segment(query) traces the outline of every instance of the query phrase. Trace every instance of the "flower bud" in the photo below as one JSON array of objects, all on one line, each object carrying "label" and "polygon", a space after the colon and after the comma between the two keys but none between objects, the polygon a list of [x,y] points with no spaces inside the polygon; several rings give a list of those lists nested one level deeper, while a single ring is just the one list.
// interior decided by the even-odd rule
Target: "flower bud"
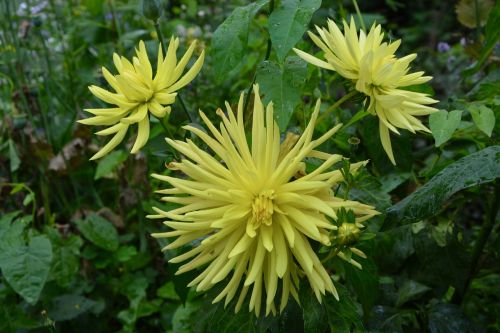
[{"label": "flower bud", "polygon": [[166,0],[142,0],[142,12],[144,16],[145,17],[155,22],[157,22],[160,17],[162,16],[163,12],[163,6],[165,1],[166,3]]}]

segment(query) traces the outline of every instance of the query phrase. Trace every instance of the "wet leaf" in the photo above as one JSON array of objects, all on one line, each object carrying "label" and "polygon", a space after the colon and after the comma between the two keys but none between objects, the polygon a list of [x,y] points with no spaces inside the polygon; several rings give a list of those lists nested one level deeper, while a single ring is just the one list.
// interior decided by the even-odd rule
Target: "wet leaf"
[{"label": "wet leaf", "polygon": [[257,71],[257,81],[260,85],[260,91],[264,96],[264,103],[273,102],[275,119],[281,131],[285,131],[292,115],[296,107],[300,101],[301,89],[305,82],[307,72],[306,67],[306,63],[297,57],[293,56],[286,59],[282,67],[277,63],[270,61],[264,61],[259,67]]},{"label": "wet leaf", "polygon": [[400,224],[416,222],[420,220],[437,214],[443,207],[444,202],[457,192],[477,185],[493,181],[500,176],[500,146],[492,146],[464,157],[450,165],[433,177],[430,181],[413,193],[398,203],[387,210],[388,220],[395,221]]},{"label": "wet leaf", "polygon": [[279,7],[274,10],[269,17],[268,26],[273,47],[276,51],[279,60],[281,63],[289,52],[302,37],[308,28],[309,22],[313,14],[321,5],[321,0],[284,0],[280,2]]}]

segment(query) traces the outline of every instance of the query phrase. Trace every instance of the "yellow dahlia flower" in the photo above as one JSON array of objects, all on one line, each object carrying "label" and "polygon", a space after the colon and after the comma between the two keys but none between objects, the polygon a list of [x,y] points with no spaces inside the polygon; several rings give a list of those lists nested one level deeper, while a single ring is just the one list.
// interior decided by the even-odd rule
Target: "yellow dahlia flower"
[{"label": "yellow dahlia flower", "polygon": [[[178,269],[177,275],[203,266],[203,271],[188,286],[197,286],[196,291],[205,291],[224,279],[226,286],[213,302],[225,300],[225,306],[232,300],[242,284],[235,310],[240,309],[247,294],[251,294],[248,308],[259,316],[262,298],[266,305],[266,316],[270,312],[276,313],[274,301],[279,284],[281,288],[280,311],[285,308],[290,294],[298,300],[297,290],[300,277],[305,275],[320,302],[322,294],[329,292],[339,298],[330,276],[311,247],[312,242],[330,246],[330,232],[336,229],[337,211],[342,208],[352,210],[356,215],[356,221],[360,223],[378,213],[371,206],[335,197],[331,188],[343,179],[340,170],[331,170],[332,166],[344,158],[339,155],[332,155],[314,149],[327,140],[339,129],[339,125],[313,141],[312,136],[320,105],[318,101],[310,122],[301,137],[288,137],[281,146],[279,129],[273,118],[273,108],[270,102],[265,111],[259,95],[258,86],[253,86],[255,95],[250,145],[244,132],[243,93],[240,97],[236,116],[227,102],[227,115],[220,109],[216,112],[222,119],[219,130],[201,111],[201,117],[209,130],[209,134],[193,126],[183,127],[195,135],[215,153],[214,157],[191,141],[175,141],[168,138],[167,142],[187,158],[178,163],[173,163],[172,168],[183,172],[187,179],[164,175],[152,175],[170,184],[171,188],[157,192],[166,195],[161,200],[181,205],[170,211],[153,208],[157,213],[149,218],[168,219],[163,223],[174,230],[152,235],[159,238],[178,237],[163,250],[178,248],[190,243],[192,249],[170,260],[173,264],[190,260]],[[305,157],[315,157],[324,162],[310,174],[303,173]],[[360,162],[350,165],[353,173],[367,162]]]},{"label": "yellow dahlia flower", "polygon": [[104,77],[115,92],[111,92],[94,85],[89,87],[90,91],[97,97],[107,103],[116,105],[112,108],[92,109],[84,110],[96,116],[78,121],[87,125],[104,125],[109,127],[96,133],[105,136],[113,134],[113,138],[99,151],[90,160],[101,158],[108,153],[122,141],[130,125],[138,123],[138,134],[131,152],[136,153],[147,143],[149,136],[149,112],[160,119],[170,112],[170,105],[174,103],[178,90],[191,82],[201,69],[204,59],[204,50],[189,71],[183,75],[184,70],[190,59],[196,46],[196,41],[192,43],[182,58],[177,62],[176,54],[179,44],[179,39],[172,36],[165,58],[160,44],[158,54],[158,61],[155,76],[143,41],[139,42],[139,49],[136,49],[136,55],[131,62],[124,57],[114,54],[113,58],[118,74],[113,76],[104,66],[102,72]]},{"label": "yellow dahlia flower", "polygon": [[353,19],[349,25],[344,21],[344,34],[340,30],[332,20],[328,20],[328,29],[316,27],[319,37],[309,31],[309,35],[315,44],[324,51],[326,62],[300,50],[294,49],[297,54],[306,61],[314,65],[337,72],[342,76],[353,81],[357,90],[366,95],[369,99],[368,111],[379,118],[380,137],[384,149],[393,164],[395,163],[390,140],[389,130],[399,135],[398,128],[406,129],[414,133],[418,130],[427,132],[431,132],[416,116],[428,115],[438,110],[426,105],[438,102],[426,94],[409,91],[399,88],[425,83],[433,78],[429,76],[424,76],[424,71],[409,73],[409,64],[417,57],[416,53],[398,59],[394,54],[400,45],[400,40],[388,43],[383,41],[384,35],[381,31],[381,26],[374,24],[367,35],[361,30],[359,36]]}]

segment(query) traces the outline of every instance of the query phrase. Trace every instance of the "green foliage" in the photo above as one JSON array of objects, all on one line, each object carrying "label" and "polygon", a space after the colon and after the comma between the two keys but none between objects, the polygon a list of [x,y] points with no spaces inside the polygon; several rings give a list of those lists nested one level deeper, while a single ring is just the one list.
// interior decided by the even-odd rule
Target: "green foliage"
[{"label": "green foliage", "polygon": [[[0,237],[0,332],[306,332],[500,332],[499,218],[500,128],[500,72],[499,67],[500,5],[497,0],[484,27],[472,29],[460,27],[453,9],[442,1],[409,1],[389,0],[359,1],[359,15],[352,1],[286,0],[237,1],[49,0],[0,0]],[[275,116],[281,132],[303,133],[317,100],[321,98],[320,119],[312,136],[316,139],[338,123],[346,124],[319,150],[348,157],[351,163],[368,160],[367,166],[355,175],[343,174],[348,180],[333,190],[340,196],[375,206],[381,214],[370,220],[352,246],[366,254],[366,259],[355,255],[346,245],[345,252],[362,265],[362,270],[338,258],[326,258],[331,248],[310,242],[336,285],[340,300],[327,293],[320,304],[306,281],[300,281],[299,304],[291,297],[284,312],[258,317],[248,311],[248,295],[239,313],[234,313],[235,299],[226,308],[223,303],[211,304],[226,280],[203,294],[187,286],[204,267],[175,276],[180,265],[167,261],[191,248],[198,240],[181,249],[160,252],[165,244],[149,236],[163,229],[159,220],[145,220],[155,206],[169,211],[176,204],[159,202],[152,189],[160,188],[150,173],[165,173],[165,164],[175,159],[165,142],[164,127],[152,118],[150,142],[138,155],[128,154],[136,133],[124,139],[122,146],[96,163],[87,161],[103,143],[87,129],[74,122],[84,117],[82,109],[104,107],[88,92],[88,85],[107,86],[100,67],[113,68],[113,52],[130,59],[139,40],[144,40],[149,51],[158,49],[158,36],[150,19],[157,20],[165,37],[180,37],[179,54],[196,38],[199,42],[196,53],[206,50],[205,64],[199,76],[180,92],[165,125],[174,139],[199,141],[187,135],[182,125],[200,126],[199,108],[218,126],[215,110],[226,102],[234,107],[241,92],[251,92],[252,83],[258,83],[264,103],[273,102]],[[375,22],[382,24],[388,40],[402,39],[398,55],[419,53],[412,66],[434,77],[428,84],[404,89],[428,93],[441,102],[433,106],[441,110],[427,118],[432,134],[401,131],[401,135],[390,134],[397,165],[390,164],[380,144],[378,118],[365,111],[370,102],[360,93],[329,111],[338,100],[355,89],[350,81],[300,60],[292,51],[293,46],[322,58],[306,32],[326,23],[327,17],[337,22],[353,17],[359,27],[362,19],[368,28]],[[318,166],[318,159],[306,157],[307,174]],[[338,219],[352,219],[352,213],[343,211]],[[246,112],[252,110],[251,99],[246,98]],[[282,296],[280,283],[275,301]]]},{"label": "green foliage", "polygon": [[435,140],[436,147],[440,146],[449,140],[459,125],[461,120],[462,111],[458,110],[448,112],[441,110],[429,116],[429,125]]},{"label": "green foliage", "polygon": [[443,203],[458,191],[481,184],[493,181],[500,176],[500,146],[492,146],[463,158],[454,163],[443,170],[422,187],[392,207],[387,210],[388,216],[392,221],[398,221],[398,223],[409,223],[418,221],[432,216],[438,213],[443,207]]},{"label": "green foliage", "polygon": [[274,116],[282,132],[286,129],[292,115],[300,100],[300,92],[305,82],[306,72],[306,63],[297,57],[290,57],[285,60],[284,65],[280,65],[271,61],[263,61],[257,70],[257,81],[265,95],[264,102],[268,103],[272,100],[274,108]]},{"label": "green foliage", "polygon": [[313,13],[321,6],[321,0],[284,0],[280,2],[279,7],[274,10],[269,17],[268,23],[271,41],[273,43],[273,47],[276,51],[278,59],[282,62],[290,51],[302,37],[307,30]]}]

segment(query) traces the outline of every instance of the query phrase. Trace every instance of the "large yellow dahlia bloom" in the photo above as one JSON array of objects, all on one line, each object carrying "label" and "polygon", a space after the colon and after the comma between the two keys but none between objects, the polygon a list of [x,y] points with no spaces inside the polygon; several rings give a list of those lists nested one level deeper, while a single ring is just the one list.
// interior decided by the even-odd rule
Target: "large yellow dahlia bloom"
[{"label": "large yellow dahlia bloom", "polygon": [[323,50],[326,62],[300,50],[294,49],[299,56],[311,64],[330,70],[336,71],[342,76],[353,81],[357,90],[369,97],[368,112],[378,116],[381,142],[392,163],[396,164],[392,150],[389,131],[399,134],[398,128],[406,129],[414,133],[419,130],[427,132],[431,132],[416,116],[428,115],[438,110],[426,105],[438,102],[426,94],[409,91],[400,88],[408,86],[421,84],[433,79],[429,76],[424,76],[424,71],[409,73],[409,63],[415,59],[417,55],[413,54],[400,58],[395,57],[395,53],[401,42],[400,40],[388,43],[383,41],[384,35],[381,30],[381,26],[374,24],[367,35],[361,30],[359,36],[353,19],[349,25],[344,21],[344,34],[332,20],[328,20],[328,29],[316,27],[318,35],[309,32],[309,36],[317,46]]},{"label": "large yellow dahlia bloom", "polygon": [[[213,156],[189,140],[185,142],[167,139],[168,143],[187,158],[178,163],[172,163],[171,167],[184,173],[187,179],[164,175],[153,176],[170,184],[171,188],[157,192],[166,195],[161,200],[181,205],[167,212],[155,207],[157,214],[148,217],[168,220],[163,223],[174,230],[152,235],[156,237],[178,237],[164,249],[173,249],[188,244],[192,245],[192,249],[170,260],[173,264],[190,260],[179,268],[177,275],[203,266],[203,270],[188,286],[196,286],[197,291],[207,290],[219,282],[226,281],[226,286],[213,302],[225,299],[225,306],[232,300],[242,284],[235,310],[240,310],[246,296],[250,292],[249,309],[259,315],[263,296],[266,307],[266,315],[275,311],[274,298],[281,283],[281,311],[285,308],[290,294],[297,299],[298,279],[303,276],[307,278],[319,301],[326,291],[338,296],[330,276],[311,247],[313,241],[328,246],[338,233],[330,231],[337,229],[337,211],[342,208],[353,211],[358,227],[364,221],[377,213],[373,208],[355,201],[344,200],[333,195],[332,187],[344,178],[339,170],[330,169],[344,157],[314,150],[338,131],[339,125],[313,141],[312,136],[320,105],[318,101],[310,122],[301,137],[290,137],[281,144],[279,129],[273,118],[273,108],[270,102],[265,111],[256,85],[250,145],[244,132],[243,93],[240,98],[236,116],[227,102],[227,115],[220,109],[216,112],[222,119],[219,130],[201,111],[201,116],[211,134],[192,126],[183,127],[204,142],[218,157]],[[305,157],[314,157],[324,162],[312,172],[304,175]],[[350,170],[354,172],[366,162],[351,164]]]},{"label": "large yellow dahlia bloom", "polygon": [[116,92],[111,92],[94,85],[89,87],[90,91],[97,97],[107,103],[116,105],[112,108],[92,109],[84,110],[96,116],[78,121],[83,124],[111,126],[95,134],[105,136],[114,134],[113,138],[91,158],[91,160],[100,158],[108,153],[118,145],[124,138],[129,126],[138,123],[138,134],[131,152],[136,153],[147,143],[149,136],[149,112],[160,119],[170,112],[170,105],[174,103],[177,93],[175,92],[193,80],[202,67],[204,59],[204,50],[189,70],[182,76],[183,72],[195,49],[196,41],[192,43],[182,58],[177,62],[176,54],[179,44],[179,39],[172,37],[166,54],[164,58],[161,46],[159,46],[157,67],[154,77],[152,66],[148,57],[144,42],[140,40],[139,47],[131,62],[124,57],[114,54],[112,59],[119,74],[113,75],[103,66],[102,72],[106,80]]}]

